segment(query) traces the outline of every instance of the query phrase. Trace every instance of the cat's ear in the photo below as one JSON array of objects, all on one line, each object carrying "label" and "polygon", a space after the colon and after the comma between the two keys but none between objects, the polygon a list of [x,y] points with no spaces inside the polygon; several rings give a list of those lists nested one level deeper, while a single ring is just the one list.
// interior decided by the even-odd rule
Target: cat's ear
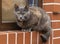
[{"label": "cat's ear", "polygon": [[28,10],[29,8],[30,7],[26,5],[25,8],[25,10]]},{"label": "cat's ear", "polygon": [[14,7],[16,11],[19,10],[19,6],[16,4],[15,3]]}]

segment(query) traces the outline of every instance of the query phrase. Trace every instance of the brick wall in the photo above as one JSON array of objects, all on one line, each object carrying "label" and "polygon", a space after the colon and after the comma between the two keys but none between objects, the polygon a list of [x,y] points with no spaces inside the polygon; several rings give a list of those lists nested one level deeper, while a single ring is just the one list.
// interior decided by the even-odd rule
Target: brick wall
[{"label": "brick wall", "polygon": [[[26,32],[14,31],[3,31],[1,32],[0,30],[0,44],[42,44],[42,41],[40,37],[39,38],[39,33],[37,32]],[[50,37],[48,41],[46,44],[49,44],[50,42]],[[57,34],[57,36],[58,36],[58,35]]]},{"label": "brick wall", "polygon": [[[19,31],[5,31],[5,32],[3,31],[3,32],[0,32],[0,44],[42,44],[42,42],[41,42],[41,38],[39,38],[39,33],[38,32],[19,32]],[[40,39],[40,40],[39,40]],[[48,44],[48,43],[47,44]]]},{"label": "brick wall", "polygon": [[48,13],[51,18],[52,26],[52,33],[50,41],[50,44],[59,44],[60,42],[60,0],[44,0],[43,3],[43,9]]},{"label": "brick wall", "polygon": [[[39,33],[37,32],[24,32],[12,31],[8,31],[10,32],[6,31],[4,32],[0,32],[0,44],[42,44],[41,39],[41,37],[39,41]],[[47,13],[50,15],[52,24],[52,33],[47,43],[48,44],[59,44],[60,42],[60,14],[52,14],[55,12],[60,12],[60,0],[44,0],[43,3],[43,8],[46,12]]]}]

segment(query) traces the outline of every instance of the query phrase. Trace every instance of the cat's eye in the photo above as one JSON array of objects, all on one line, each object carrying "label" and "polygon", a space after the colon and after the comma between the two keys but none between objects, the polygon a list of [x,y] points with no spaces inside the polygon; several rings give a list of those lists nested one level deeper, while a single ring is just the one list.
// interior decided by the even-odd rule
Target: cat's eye
[{"label": "cat's eye", "polygon": [[17,11],[18,14],[20,14],[20,11]]}]

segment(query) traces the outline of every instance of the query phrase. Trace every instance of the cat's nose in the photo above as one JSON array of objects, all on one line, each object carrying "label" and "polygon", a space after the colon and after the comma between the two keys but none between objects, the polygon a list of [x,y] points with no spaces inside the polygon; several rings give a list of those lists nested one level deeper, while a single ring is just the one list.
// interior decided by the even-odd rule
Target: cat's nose
[{"label": "cat's nose", "polygon": [[19,18],[22,19],[22,17]]},{"label": "cat's nose", "polygon": [[22,19],[22,15],[21,16],[20,14],[19,19]]}]

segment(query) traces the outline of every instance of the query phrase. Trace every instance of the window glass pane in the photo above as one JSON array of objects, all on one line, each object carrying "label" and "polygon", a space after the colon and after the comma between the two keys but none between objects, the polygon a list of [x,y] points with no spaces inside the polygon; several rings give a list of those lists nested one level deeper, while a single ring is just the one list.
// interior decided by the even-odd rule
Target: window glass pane
[{"label": "window glass pane", "polygon": [[29,6],[38,6],[38,0],[28,0]]},{"label": "window glass pane", "polygon": [[28,0],[29,7],[30,6],[34,5],[33,4],[33,1],[35,0]]},{"label": "window glass pane", "polygon": [[37,6],[38,6],[38,0],[34,0],[34,5]]}]

